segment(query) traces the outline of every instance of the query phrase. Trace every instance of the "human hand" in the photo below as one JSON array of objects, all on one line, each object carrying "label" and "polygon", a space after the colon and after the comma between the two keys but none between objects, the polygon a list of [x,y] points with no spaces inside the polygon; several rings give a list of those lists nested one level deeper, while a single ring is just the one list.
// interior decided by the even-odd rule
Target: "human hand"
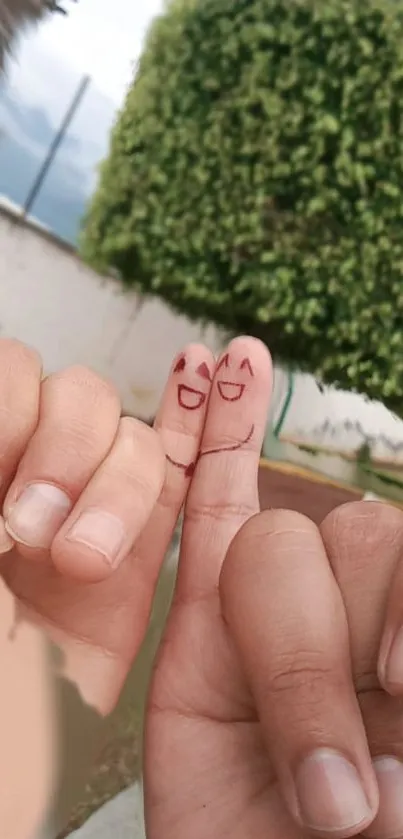
[{"label": "human hand", "polygon": [[[201,450],[216,454],[200,458],[186,503],[180,565],[175,597],[156,664],[148,702],[145,744],[145,798],[148,839],[257,839],[301,839],[308,836],[403,838],[403,708],[401,699],[391,696],[391,692],[402,694],[403,672],[387,683],[382,664],[386,646],[403,623],[402,590],[403,512],[388,506],[361,502],[340,508],[327,518],[320,529],[301,515],[288,511],[267,511],[258,515],[257,470],[271,380],[270,362],[260,344],[240,338],[229,347],[228,367],[218,365]],[[253,372],[241,401],[227,405],[220,399],[221,379],[236,379],[243,358],[248,358]],[[244,446],[237,447],[253,425],[253,434]]]},{"label": "human hand", "polygon": [[[193,464],[197,456],[207,407],[213,358],[207,349],[194,344],[186,349],[187,368],[182,370],[182,354],[177,372],[171,372],[156,421],[155,430],[131,418],[122,418],[119,398],[113,386],[85,368],[76,366],[42,380],[41,360],[35,352],[15,341],[1,340],[0,345],[0,498],[7,530],[0,528],[0,573],[16,599],[17,615],[39,624],[64,653],[64,674],[75,684],[84,700],[105,715],[113,708],[145,634],[158,575],[188,488]],[[176,463],[186,463],[186,470],[166,461],[165,449]],[[10,552],[10,532],[16,544]]]},{"label": "human hand", "polygon": [[0,652],[1,674],[0,709],[0,835],[9,839],[31,839],[38,836],[38,830],[43,824],[51,801],[56,790],[59,776],[59,742],[57,730],[57,690],[52,677],[52,653],[45,634],[31,624],[24,622],[19,625],[18,632],[14,633],[15,604],[14,599],[4,583],[0,579]]},{"label": "human hand", "polygon": [[[277,811],[281,821],[272,835],[300,836],[300,831],[282,826],[287,810],[295,824],[309,827],[315,836],[366,836],[381,839],[397,839],[403,836],[403,726],[401,642],[398,633],[403,623],[402,592],[403,512],[390,506],[369,502],[357,502],[338,508],[326,518],[320,529],[298,514],[287,511],[265,512],[249,522],[230,548],[221,577],[222,608],[240,657],[270,761],[272,803],[287,803]],[[396,636],[399,657],[390,655],[390,646]]]}]

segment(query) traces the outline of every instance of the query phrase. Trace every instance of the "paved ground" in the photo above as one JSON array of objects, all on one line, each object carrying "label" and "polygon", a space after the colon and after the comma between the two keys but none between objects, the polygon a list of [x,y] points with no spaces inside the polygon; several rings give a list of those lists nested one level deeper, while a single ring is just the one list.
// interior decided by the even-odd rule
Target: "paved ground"
[{"label": "paved ground", "polygon": [[[135,784],[141,772],[141,760],[138,747],[140,719],[135,707],[129,704],[119,720],[115,738],[101,756],[81,803],[73,814],[68,828],[60,834],[59,839],[63,839],[72,830],[77,829],[92,812],[99,810],[77,833],[71,834],[71,839],[127,839],[143,839],[144,835],[138,808],[139,790]],[[360,499],[364,493],[351,491],[321,481],[307,480],[306,473],[298,474],[287,471],[287,466],[282,470],[264,467],[259,472],[259,488],[262,508],[284,508],[293,509],[306,515],[319,524],[332,509],[347,502]],[[129,689],[132,694],[138,689],[138,675],[134,674],[129,680]],[[110,798],[114,800],[101,810],[97,809]],[[114,798],[118,792],[125,788],[127,793]]]},{"label": "paved ground", "polygon": [[142,795],[142,786],[137,783],[123,791],[100,809],[80,828],[72,833],[68,839],[146,839],[144,823]]},{"label": "paved ground", "polygon": [[276,470],[263,466],[259,473],[259,485],[261,505],[263,509],[272,508],[283,508],[292,509],[306,515],[319,525],[328,513],[338,506],[347,502],[359,500],[363,496],[363,492],[350,490],[322,482],[307,479],[296,474]]}]

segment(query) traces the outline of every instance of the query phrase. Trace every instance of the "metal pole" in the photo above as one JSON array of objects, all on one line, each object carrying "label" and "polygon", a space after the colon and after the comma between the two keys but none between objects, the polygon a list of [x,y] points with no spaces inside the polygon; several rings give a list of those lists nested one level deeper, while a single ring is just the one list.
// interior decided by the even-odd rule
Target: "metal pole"
[{"label": "metal pole", "polygon": [[294,377],[292,372],[288,372],[288,383],[287,392],[284,404],[282,408],[280,416],[273,430],[274,437],[278,439],[285,422],[286,417],[291,403],[294,391]]},{"label": "metal pole", "polygon": [[66,134],[68,128],[86,92],[91,80],[90,76],[85,75],[82,79],[58,131],[50,147],[47,155],[33,184],[22,209],[22,219],[26,219],[29,214],[42,186],[48,172],[53,162],[59,148]]}]

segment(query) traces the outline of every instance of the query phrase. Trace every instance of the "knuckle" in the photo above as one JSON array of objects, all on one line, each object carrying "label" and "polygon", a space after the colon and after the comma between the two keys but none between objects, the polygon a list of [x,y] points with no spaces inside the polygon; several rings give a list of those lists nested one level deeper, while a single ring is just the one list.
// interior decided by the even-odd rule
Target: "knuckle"
[{"label": "knuckle", "polygon": [[315,523],[303,515],[291,510],[273,509],[264,511],[254,515],[250,515],[248,519],[243,525],[235,536],[231,544],[230,550],[232,557],[243,556],[256,547],[256,543],[258,543],[260,555],[270,544],[271,540],[277,539],[283,534],[289,534],[300,537],[317,538],[318,532]]},{"label": "knuckle", "polygon": [[138,461],[138,451],[141,450],[148,467],[165,466],[165,455],[162,443],[159,435],[155,430],[143,422],[134,418],[129,417],[125,417],[120,420],[119,434],[133,447],[133,453]]},{"label": "knuckle", "polygon": [[42,431],[38,436],[37,440],[38,446],[36,450],[36,455],[44,458],[46,451],[51,452],[57,451],[59,456],[62,454],[62,461],[65,469],[69,463],[71,468],[77,468],[80,464],[80,468],[92,468],[94,463],[98,461],[100,454],[100,436],[92,432],[91,427],[77,419],[69,421],[69,426],[61,429],[59,433]]},{"label": "knuckle", "polygon": [[403,547],[403,511],[387,503],[368,501],[354,501],[336,508],[324,520],[320,529],[323,540],[328,550],[331,564],[338,567],[347,564],[354,567],[356,571],[368,568],[368,563],[375,552],[380,551],[392,554],[399,553]]},{"label": "knuckle", "polygon": [[34,373],[36,375],[40,375],[42,368],[42,360],[40,354],[33,348],[15,339],[2,338],[0,341],[0,359],[10,370],[10,372],[21,374],[21,369]]},{"label": "knuckle", "polygon": [[137,442],[140,442],[151,448],[154,444],[155,439],[158,443],[159,438],[158,434],[147,424],[133,417],[127,416],[120,419],[120,433],[125,436],[129,437]]},{"label": "knuckle", "polygon": [[64,370],[50,375],[47,380],[48,386],[55,387],[65,387],[70,390],[81,391],[85,392],[92,402],[98,403],[107,401],[120,404],[120,397],[117,389],[113,382],[104,378],[91,369],[81,365],[74,365]]},{"label": "knuckle", "polygon": [[403,518],[403,511],[392,505],[384,502],[359,500],[347,503],[338,507],[326,516],[321,527],[327,530],[342,528],[344,529],[349,528],[354,529],[357,522],[360,522],[361,527],[367,525],[373,532],[375,524],[377,529],[382,530],[388,530],[397,524],[402,526]]},{"label": "knuckle", "polygon": [[329,682],[333,683],[335,678],[334,670],[320,653],[316,653],[311,650],[307,651],[302,649],[281,656],[278,660],[272,663],[269,673],[268,688],[273,695],[296,694],[300,696],[305,694],[313,704],[321,700],[323,693],[323,686]]},{"label": "knuckle", "polygon": [[[125,417],[120,420],[117,441],[121,454],[120,460],[124,465],[124,471],[128,478],[138,486],[140,483],[143,489],[154,494],[156,486],[161,488],[165,472],[165,456],[161,441],[158,433],[141,421],[130,417]],[[139,461],[139,454],[142,455]]]},{"label": "knuckle", "polygon": [[203,521],[222,522],[227,520],[231,521],[242,522],[256,513],[256,509],[255,505],[242,502],[227,502],[218,500],[213,503],[200,503],[194,504],[188,503],[186,509],[186,520],[193,523]]}]

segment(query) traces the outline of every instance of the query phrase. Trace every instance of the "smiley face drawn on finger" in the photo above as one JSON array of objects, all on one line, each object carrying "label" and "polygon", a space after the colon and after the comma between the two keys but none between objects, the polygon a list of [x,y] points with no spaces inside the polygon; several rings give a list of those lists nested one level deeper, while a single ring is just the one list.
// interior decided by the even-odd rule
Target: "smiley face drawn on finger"
[{"label": "smiley face drawn on finger", "polygon": [[[177,385],[178,402],[179,406],[187,410],[193,411],[201,408],[204,404],[208,394],[201,390],[189,386],[182,382]],[[196,372],[199,376],[210,384],[213,380],[207,364],[204,362],[197,368]],[[178,360],[173,370],[174,374],[179,374],[185,370],[186,366],[186,359],[183,354]]]},{"label": "smiley face drawn on finger", "polygon": [[[232,379],[221,378],[224,373],[224,369],[228,369],[230,365],[229,353],[226,353],[217,366],[217,374],[221,369],[223,372],[219,378],[217,378],[217,387],[219,394],[224,401],[229,402],[234,402],[239,401],[245,392],[246,382],[240,381],[234,381],[233,377]],[[250,377],[254,377],[253,369],[250,361],[248,358],[244,358],[239,367],[239,371],[246,371]]]},{"label": "smiley face drawn on finger", "polygon": [[[243,377],[237,381],[232,373],[225,374],[225,370],[230,370],[230,354],[227,352],[218,363],[216,370],[216,375],[215,379],[218,392],[222,400],[226,402],[233,403],[239,401],[245,393],[247,386],[247,380],[245,382],[245,372],[248,379],[254,378],[254,373],[251,362],[247,357],[243,358],[238,368],[237,376]],[[230,445],[205,449],[200,452],[199,458],[208,455],[226,452],[235,452],[242,448],[250,442],[254,433],[255,426],[252,424],[244,438],[237,443]]]},{"label": "smiley face drawn on finger", "polygon": [[[215,380],[218,392],[223,401],[231,403],[239,401],[245,392],[247,383],[243,381],[235,381],[233,377],[224,378],[224,370],[229,369],[230,365],[229,353],[226,353],[220,361],[217,367]],[[243,440],[231,445],[201,450],[195,462],[188,464],[183,464],[175,461],[167,454],[167,460],[176,467],[184,471],[186,477],[192,477],[199,460],[207,455],[217,454],[225,452],[235,452],[249,443],[254,433],[254,425],[253,423]],[[205,391],[194,388],[180,382],[177,387],[178,402],[181,407],[187,410],[196,410],[202,407],[208,396]],[[254,372],[250,361],[246,356],[241,362],[238,369],[240,373],[246,372],[248,378],[254,378]],[[197,374],[211,385],[212,381],[212,376],[205,361],[196,370]],[[173,371],[176,375],[182,373],[186,367],[186,360],[183,354],[178,360]]]},{"label": "smiley face drawn on finger", "polygon": [[[183,382],[179,382],[177,386],[177,397],[179,406],[188,411],[194,411],[200,409],[206,401],[212,381],[212,375],[206,362],[202,362],[196,370],[197,375],[203,380],[208,383],[208,388],[207,393],[203,390],[191,387]],[[167,454],[166,457],[169,463],[177,468],[182,470],[187,478],[191,478],[193,476],[199,456],[198,454],[197,459],[189,464],[182,463],[175,460]],[[185,355],[181,355],[174,367],[173,372],[176,375],[180,375],[186,368],[186,359]]]}]

